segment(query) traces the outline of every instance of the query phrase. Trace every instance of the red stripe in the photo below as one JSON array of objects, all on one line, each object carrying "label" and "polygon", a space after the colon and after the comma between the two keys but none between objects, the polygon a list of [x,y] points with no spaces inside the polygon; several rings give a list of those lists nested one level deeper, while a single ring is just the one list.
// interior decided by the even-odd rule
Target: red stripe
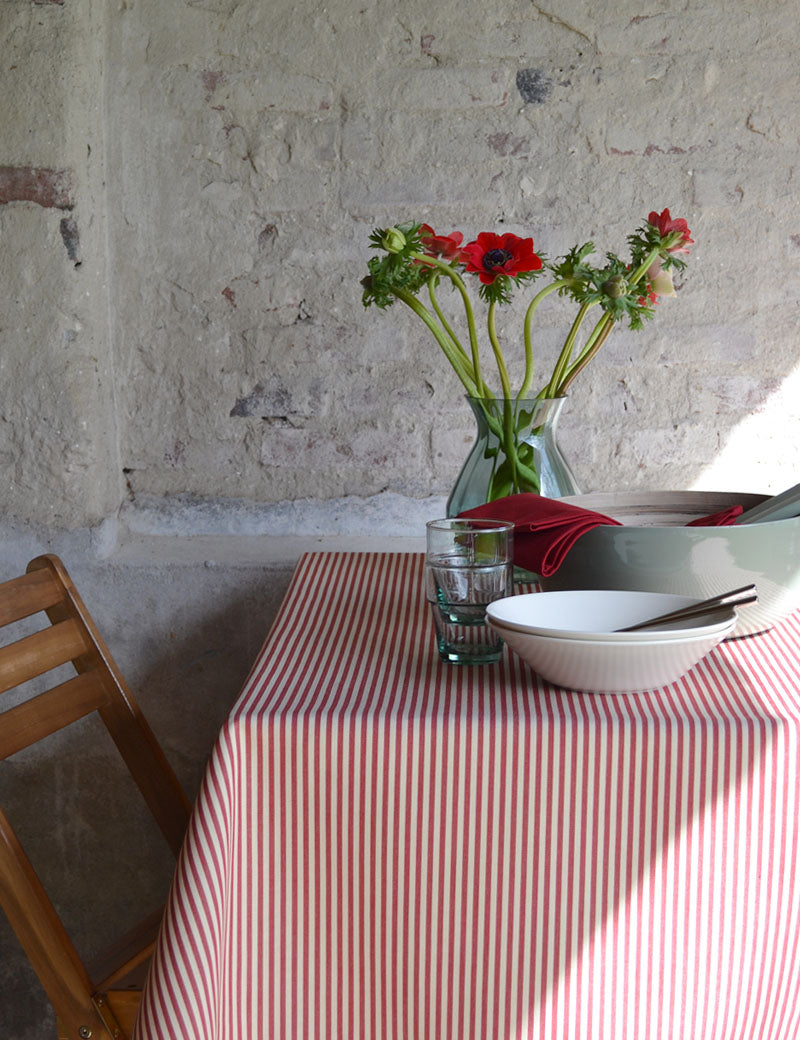
[{"label": "red stripe", "polygon": [[[509,698],[511,717],[508,727],[507,739],[510,743],[510,775],[512,780],[508,794],[509,800],[509,816],[511,823],[509,838],[509,855],[508,912],[510,919],[507,929],[505,955],[507,973],[511,974],[515,967],[513,942],[515,921],[512,915],[519,881],[515,869],[520,843],[517,836],[518,802],[518,788],[516,780],[519,769],[520,747],[520,731],[521,727],[519,701],[515,698]],[[512,1035],[513,1014],[512,989],[511,985],[500,988],[499,964],[500,950],[498,945],[498,974],[496,980],[499,992],[504,994],[503,1011],[506,1035]]]},{"label": "red stripe", "polygon": [[[765,640],[758,646],[737,648],[743,651],[750,650],[768,666],[787,673],[787,683],[779,689],[765,688],[764,682],[758,682],[761,694],[775,702],[776,728],[780,728],[782,739],[783,789],[794,793],[795,812],[784,812],[783,819],[789,827],[789,834],[781,829],[778,863],[771,874],[777,878],[778,895],[776,901],[780,906],[784,901],[794,908],[794,924],[797,929],[799,892],[795,867],[798,853],[797,774],[798,716],[797,708],[800,689],[800,669],[797,662],[797,627],[795,618],[791,618],[776,631],[776,639],[768,645]],[[784,928],[782,943],[776,945],[771,970],[767,976],[772,981],[767,1005],[770,1009],[762,1035],[779,1037],[795,1035],[790,1022],[798,1008],[798,943],[789,941],[790,931]],[[795,772],[792,779],[787,751],[791,746],[794,752]],[[773,773],[773,796],[777,786],[778,774],[777,769]],[[777,816],[773,806],[772,824]],[[795,979],[795,986],[787,984],[790,979]]]},{"label": "red stripe", "polygon": [[[496,735],[499,743],[497,810],[496,848],[498,852],[492,875],[493,883],[496,888],[496,899],[493,909],[494,913],[491,923],[494,939],[492,954],[494,961],[494,989],[492,1006],[493,1028],[496,1035],[500,1033],[501,1013],[501,997],[503,990],[503,977],[501,973],[502,945],[503,932],[507,922],[504,916],[505,853],[507,840],[512,840],[510,835],[506,836],[507,792],[506,784],[507,766],[507,738],[508,729],[506,697],[492,682],[491,692],[499,709],[499,731]],[[513,817],[511,828],[513,832]]]},{"label": "red stripe", "polygon": [[[455,899],[460,900],[461,931],[453,940],[458,942],[458,948],[461,954],[461,968],[457,988],[458,998],[456,1010],[457,1036],[471,1035],[474,1024],[474,1002],[473,991],[467,993],[464,966],[464,957],[472,950],[473,938],[467,931],[469,890],[468,886],[470,845],[475,843],[476,835],[468,830],[473,821],[471,803],[472,779],[472,733],[471,716],[467,715],[466,719],[462,720],[464,743],[464,775],[461,781],[463,794],[464,810],[462,824],[465,829],[461,849],[461,871],[460,886],[454,893]],[[453,835],[454,847],[458,849],[458,828]],[[465,1016],[470,1029],[469,1035],[465,1030]],[[458,809],[454,813],[454,821],[458,820]],[[470,676],[466,676],[467,684]]]},{"label": "red stripe", "polygon": [[[432,864],[430,890],[436,890],[437,904],[437,915],[435,923],[431,922],[432,931],[435,926],[435,947],[437,951],[437,964],[426,963],[426,976],[434,978],[433,992],[428,994],[432,1000],[433,1025],[432,1034],[437,1037],[443,1035],[443,1023],[445,995],[445,983],[443,967],[443,945],[445,941],[445,915],[446,881],[450,864],[447,852],[447,799],[448,779],[447,766],[450,751],[449,722],[452,701],[451,687],[449,683],[444,687],[441,715],[441,745],[439,756],[443,764],[442,775],[442,784],[439,794],[441,807],[438,834],[441,859],[439,863]],[[433,814],[431,814],[431,833],[434,825]]]}]

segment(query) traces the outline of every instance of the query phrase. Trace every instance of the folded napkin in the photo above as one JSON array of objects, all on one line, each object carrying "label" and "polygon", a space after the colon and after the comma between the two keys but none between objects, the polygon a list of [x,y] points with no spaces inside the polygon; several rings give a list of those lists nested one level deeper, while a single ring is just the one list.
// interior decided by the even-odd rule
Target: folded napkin
[{"label": "folded napkin", "polygon": [[[555,499],[546,498],[533,493],[524,493],[495,500],[459,514],[463,518],[479,518],[511,521],[514,525],[514,565],[545,577],[555,573],[578,538],[594,528],[603,525],[622,526],[620,522],[602,514]],[[733,523],[743,508],[738,505],[715,514],[692,521],[686,526],[726,526]]]},{"label": "folded napkin", "polygon": [[742,505],[734,505],[720,512],[688,522],[685,526],[728,526],[734,524],[736,518],[742,514],[743,510]]}]

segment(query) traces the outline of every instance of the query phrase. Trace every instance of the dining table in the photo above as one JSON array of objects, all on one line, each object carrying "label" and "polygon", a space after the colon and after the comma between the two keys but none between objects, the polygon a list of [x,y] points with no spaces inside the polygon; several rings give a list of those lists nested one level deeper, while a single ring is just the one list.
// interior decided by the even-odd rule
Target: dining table
[{"label": "dining table", "polygon": [[507,1040],[789,1040],[800,1037],[800,612],[764,633],[721,643],[679,680],[660,688],[617,696],[562,689],[543,680],[506,647],[496,664],[453,665],[440,660],[425,595],[422,552],[307,552],[300,558],[277,616],[211,754],[175,874],[140,1007],[135,1040],[258,1040],[292,1038]]}]

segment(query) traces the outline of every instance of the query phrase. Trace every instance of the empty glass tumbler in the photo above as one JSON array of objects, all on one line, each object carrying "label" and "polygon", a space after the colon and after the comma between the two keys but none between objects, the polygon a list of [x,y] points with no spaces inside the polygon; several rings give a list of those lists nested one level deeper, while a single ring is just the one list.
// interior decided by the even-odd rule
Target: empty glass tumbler
[{"label": "empty glass tumbler", "polygon": [[425,569],[426,595],[432,612],[438,649],[442,659],[454,664],[477,664],[497,661],[502,653],[502,641],[486,622],[486,608],[489,603],[512,594],[513,562],[513,523],[495,520],[447,518],[427,522],[427,545]]}]

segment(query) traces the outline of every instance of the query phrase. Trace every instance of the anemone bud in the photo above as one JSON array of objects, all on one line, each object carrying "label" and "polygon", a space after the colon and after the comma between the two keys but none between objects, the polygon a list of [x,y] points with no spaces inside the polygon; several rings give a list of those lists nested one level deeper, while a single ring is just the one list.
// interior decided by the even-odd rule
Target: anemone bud
[{"label": "anemone bud", "polygon": [[401,253],[406,245],[406,239],[404,234],[396,227],[392,227],[387,230],[382,239],[382,244],[386,251],[392,253]]},{"label": "anemone bud", "polygon": [[603,283],[600,290],[611,299],[616,299],[622,297],[627,291],[628,287],[625,278],[620,274],[610,278]]}]

